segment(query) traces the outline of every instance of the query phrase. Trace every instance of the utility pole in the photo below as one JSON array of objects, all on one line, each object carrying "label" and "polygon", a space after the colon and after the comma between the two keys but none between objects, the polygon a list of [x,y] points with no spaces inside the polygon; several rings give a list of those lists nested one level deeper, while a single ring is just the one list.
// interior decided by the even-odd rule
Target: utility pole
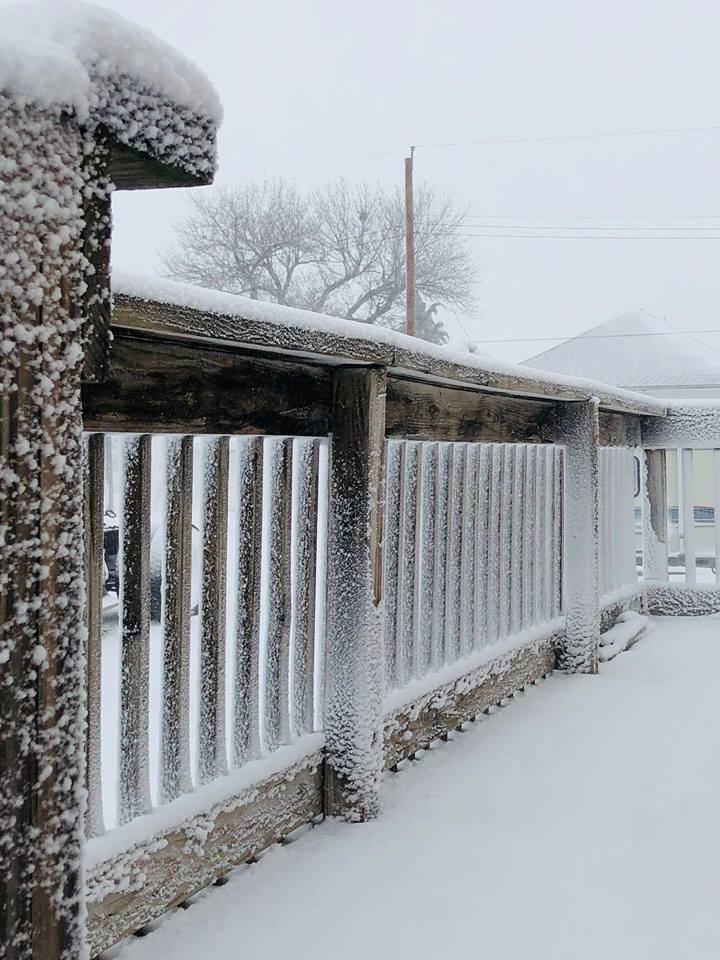
[{"label": "utility pole", "polygon": [[413,165],[415,146],[410,146],[410,156],[405,158],[405,210],[406,232],[406,334],[414,336],[415,331],[415,264],[414,241],[414,213],[413,190]]}]

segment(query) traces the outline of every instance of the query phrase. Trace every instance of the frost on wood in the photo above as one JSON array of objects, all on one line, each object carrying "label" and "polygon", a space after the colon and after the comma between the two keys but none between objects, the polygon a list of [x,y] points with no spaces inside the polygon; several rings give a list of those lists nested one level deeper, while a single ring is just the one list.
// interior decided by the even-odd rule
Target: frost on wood
[{"label": "frost on wood", "polygon": [[599,528],[599,568],[601,597],[636,581],[634,496],[635,490],[635,461],[632,449],[617,447],[601,447],[598,452]]},{"label": "frost on wood", "polygon": [[560,615],[562,481],[563,449],[547,445],[448,443],[392,441],[387,446],[384,551],[386,687],[392,690],[432,674],[481,647],[489,646]]},{"label": "frost on wood", "polygon": [[[0,790],[0,901],[3,905],[0,954],[20,958],[50,955],[44,936],[56,937],[63,945],[51,955],[74,960],[83,956],[79,875],[84,769],[82,742],[84,667],[81,421],[79,395],[83,313],[73,308],[83,299],[86,261],[82,253],[82,199],[86,176],[82,141],[54,110],[43,111],[0,95],[0,164],[4,188],[0,193],[0,308],[2,320],[0,378],[2,441],[0,448],[0,741],[4,759]],[[33,944],[29,916],[44,916],[47,935],[35,928]]]},{"label": "frost on wood", "polygon": [[658,418],[643,418],[642,437],[643,446],[647,448],[711,448],[720,446],[720,402],[709,400],[699,400],[694,402],[688,401],[669,404],[666,417]]},{"label": "frost on wood", "polygon": [[703,616],[720,613],[720,589],[714,586],[701,586],[681,584],[672,584],[656,582],[648,584],[647,593],[647,609],[650,614],[660,616]]},{"label": "frost on wood", "polygon": [[565,479],[564,580],[564,612],[567,620],[566,635],[558,650],[558,666],[570,672],[597,673],[600,624],[598,574],[598,401],[564,405],[559,427],[565,447]]},{"label": "frost on wood", "polygon": [[[115,13],[94,5],[66,0],[23,3],[4,10],[6,28],[11,25],[17,55],[11,59],[9,55],[0,55],[0,81],[6,89],[40,103],[61,103],[72,106],[90,130],[102,125],[114,140],[206,181],[215,169],[215,131],[223,116],[216,93],[203,73],[169,45]],[[48,80],[47,57],[52,57],[53,81]],[[62,80],[68,80],[69,91],[64,90]]]},{"label": "frost on wood", "polygon": [[348,368],[335,373],[329,485],[327,618],[325,657],[325,729],[327,756],[327,798],[329,811],[353,820],[364,820],[376,815],[379,804],[379,784],[382,768],[382,715],[383,665],[381,586],[381,552],[383,464],[385,421],[385,371],[372,368]]}]

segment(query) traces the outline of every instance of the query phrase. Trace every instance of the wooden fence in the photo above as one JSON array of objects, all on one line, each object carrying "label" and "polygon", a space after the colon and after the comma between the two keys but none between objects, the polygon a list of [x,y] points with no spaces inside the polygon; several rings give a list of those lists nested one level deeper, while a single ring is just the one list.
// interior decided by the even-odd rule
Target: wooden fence
[{"label": "wooden fence", "polygon": [[625,588],[619,609],[642,596],[633,565],[634,454],[641,415],[657,416],[657,405],[618,393],[596,399],[575,387],[503,375],[445,360],[445,355],[352,336],[316,335],[305,323],[254,322],[117,296],[108,379],[84,388],[86,560],[88,594],[87,887],[92,950],[102,950],[293,830],[325,813],[360,819],[375,814],[381,773],[554,668],[596,670],[601,597]]}]

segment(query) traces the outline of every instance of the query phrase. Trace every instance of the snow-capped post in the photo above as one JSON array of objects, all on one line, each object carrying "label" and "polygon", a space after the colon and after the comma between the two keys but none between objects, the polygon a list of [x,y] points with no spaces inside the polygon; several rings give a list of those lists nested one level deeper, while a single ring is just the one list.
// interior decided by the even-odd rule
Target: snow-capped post
[{"label": "snow-capped post", "polygon": [[558,425],[558,441],[565,446],[565,475],[563,549],[563,604],[566,620],[566,633],[557,650],[558,669],[579,673],[596,673],[598,668],[598,649],[600,632],[598,530],[598,488],[599,402],[594,398],[589,401],[562,402]]},{"label": "snow-capped post", "polygon": [[667,484],[666,453],[664,449],[645,450],[642,506],[643,526],[643,576],[649,580],[668,580],[667,511]]},{"label": "snow-capped post", "polygon": [[386,370],[367,366],[340,368],[335,371],[331,422],[326,634],[325,647],[325,712],[326,760],[325,813],[354,821],[364,821],[378,814],[379,786],[383,763],[382,718],[383,674],[382,606],[382,538]]},{"label": "snow-capped post", "polygon": [[[108,10],[70,1],[56,4],[26,2],[7,9],[0,28],[0,173],[3,183],[0,205],[0,677],[0,954],[7,960],[82,960],[86,955],[81,865],[86,756],[84,746],[85,649],[81,379],[102,377],[109,344],[109,260],[111,179],[117,188],[202,184],[212,180],[220,110],[216,95],[203,75],[172,49]],[[97,626],[97,597],[92,598],[86,624]],[[89,579],[89,589],[98,589],[99,577]],[[98,810],[90,829],[102,824]],[[95,683],[97,663],[90,664]]]}]

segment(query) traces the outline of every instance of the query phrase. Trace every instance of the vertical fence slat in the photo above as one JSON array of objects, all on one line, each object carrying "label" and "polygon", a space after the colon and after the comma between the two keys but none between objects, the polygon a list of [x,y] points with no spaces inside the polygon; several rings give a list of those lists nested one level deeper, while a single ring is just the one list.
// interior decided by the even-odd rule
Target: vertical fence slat
[{"label": "vertical fence slat", "polygon": [[260,684],[260,631],[263,483],[263,437],[241,438],[238,453],[238,487],[237,606],[235,638],[232,761],[236,767],[261,755],[259,698]]},{"label": "vertical fence slat", "polygon": [[396,614],[397,622],[395,634],[396,640],[396,660],[398,668],[398,682],[402,685],[408,682],[412,671],[415,618],[416,556],[417,491],[418,444],[411,441],[404,441],[402,445],[400,468],[400,529],[398,567],[398,600]]},{"label": "vertical fence slat", "polygon": [[202,561],[199,746],[198,753],[200,783],[205,783],[226,772],[225,715],[226,598],[229,438],[224,436],[210,439],[206,442],[203,484],[203,536]]},{"label": "vertical fence slat", "polygon": [[686,583],[695,584],[697,580],[696,567],[695,532],[694,512],[695,496],[693,450],[688,448],[684,448],[681,455],[682,459],[682,508],[684,535],[684,545],[686,576]]},{"label": "vertical fence slat", "polygon": [[422,510],[421,537],[422,543],[420,554],[422,571],[419,628],[419,643],[421,654],[421,671],[423,675],[429,670],[432,659],[433,610],[435,559],[438,464],[437,458],[438,448],[437,444],[423,443],[421,452],[422,462],[421,474],[422,480]]},{"label": "vertical fence slat", "polygon": [[121,825],[150,809],[148,705],[149,701],[149,638],[150,616],[149,578],[151,483],[151,438],[148,434],[126,438],[124,454],[124,492],[121,529],[122,561],[120,580],[121,611],[120,771],[118,787],[118,820]]},{"label": "vertical fence slat", "polygon": [[512,512],[513,478],[515,459],[515,446],[511,444],[503,444],[500,448],[502,459],[502,477],[500,491],[501,513],[499,553],[500,562],[499,607],[498,629],[500,639],[509,636],[511,628],[512,556],[511,544],[512,538]]},{"label": "vertical fence slat", "polygon": [[386,441],[386,472],[383,546],[384,556],[383,561],[384,625],[385,680],[387,689],[395,689],[399,675],[396,644],[398,597],[401,491],[400,478],[401,450],[402,442],[394,441]]},{"label": "vertical fence slat", "polygon": [[490,487],[492,464],[490,444],[479,444],[476,501],[476,528],[475,532],[474,581],[475,592],[474,605],[474,645],[476,649],[484,644],[487,638],[488,616],[489,548],[489,525]]},{"label": "vertical fence slat", "polygon": [[424,494],[424,473],[425,463],[423,455],[424,444],[418,443],[414,444],[415,469],[414,502],[415,506],[414,531],[413,629],[411,637],[412,646],[411,655],[411,673],[414,679],[424,675],[424,663],[422,639],[422,628],[423,528],[423,513],[425,509]]},{"label": "vertical fence slat", "polygon": [[533,527],[534,556],[533,571],[533,620],[537,623],[541,623],[544,618],[543,600],[545,559],[544,554],[547,547],[544,506],[545,502],[546,462],[546,452],[544,446],[539,446],[536,451],[535,474],[535,489]]},{"label": "vertical fence slat", "polygon": [[550,613],[553,618],[559,616],[563,608],[562,569],[563,563],[563,525],[564,503],[564,487],[565,483],[564,468],[565,460],[563,447],[555,447],[554,452],[553,498],[553,520],[551,544],[552,554],[552,605]]},{"label": "vertical fence slat", "polygon": [[536,445],[528,445],[526,451],[525,478],[525,491],[523,501],[523,514],[522,518],[523,532],[522,575],[523,590],[522,601],[522,627],[526,628],[532,625],[534,616],[534,564],[535,554],[533,510],[535,501],[536,465],[537,449]]},{"label": "vertical fence slat", "polygon": [[645,450],[644,457],[642,511],[642,536],[643,578],[668,581],[668,530],[667,515],[668,511],[667,470],[667,458],[665,450]]},{"label": "vertical fence slat", "polygon": [[525,475],[527,450],[524,445],[514,446],[512,486],[511,521],[511,567],[510,590],[510,634],[516,634],[521,630],[523,619],[523,594],[524,590],[523,573],[523,514],[525,510]]},{"label": "vertical fence slat", "polygon": [[448,444],[436,444],[436,486],[435,543],[433,586],[433,607],[431,657],[431,670],[437,670],[443,662],[445,625],[447,533],[449,520],[448,512],[449,467]]},{"label": "vertical fence slat", "polygon": [[289,658],[291,615],[291,598],[290,583],[292,462],[292,438],[272,442],[268,591],[268,615],[264,687],[264,743],[266,750],[271,751],[290,740],[289,715]]},{"label": "vertical fence slat", "polygon": [[498,638],[499,624],[499,600],[501,576],[501,561],[500,550],[502,515],[503,447],[498,444],[492,444],[489,450],[490,463],[489,468],[490,487],[489,496],[489,519],[487,535],[488,545],[488,568],[486,602],[487,616],[487,625],[486,642],[491,643]]},{"label": "vertical fence slat", "polygon": [[464,507],[464,470],[465,462],[463,445],[454,443],[449,445],[450,449],[448,472],[447,542],[445,583],[446,599],[444,654],[446,663],[453,663],[458,659],[460,638],[460,591],[462,516]]},{"label": "vertical fence slat", "polygon": [[102,834],[104,830],[101,765],[101,686],[102,664],[102,600],[104,589],[104,457],[105,437],[101,434],[92,434],[84,440],[84,508],[85,542],[86,620],[87,629],[86,652],[86,699],[87,709],[86,736],[86,770],[87,810],[85,820],[86,835],[90,837]]},{"label": "vertical fence slat", "polygon": [[460,654],[465,657],[474,647],[475,566],[475,554],[477,543],[477,514],[478,498],[477,493],[479,448],[477,444],[465,444],[463,511],[462,510],[462,536],[460,582]]},{"label": "vertical fence slat", "polygon": [[291,668],[292,690],[292,732],[294,736],[301,736],[312,731],[314,726],[315,604],[316,582],[319,460],[320,454],[320,440],[295,441],[299,448],[297,462],[296,536],[292,576],[292,664]]},{"label": "vertical fence slat", "polygon": [[717,584],[720,584],[720,449],[713,449],[713,494],[714,522],[715,564],[715,579]]},{"label": "vertical fence slat", "polygon": [[190,765],[189,714],[192,546],[193,436],[168,440],[166,461],[167,479],[167,505],[163,626],[163,686],[161,737],[160,802],[167,802],[192,789]]}]

